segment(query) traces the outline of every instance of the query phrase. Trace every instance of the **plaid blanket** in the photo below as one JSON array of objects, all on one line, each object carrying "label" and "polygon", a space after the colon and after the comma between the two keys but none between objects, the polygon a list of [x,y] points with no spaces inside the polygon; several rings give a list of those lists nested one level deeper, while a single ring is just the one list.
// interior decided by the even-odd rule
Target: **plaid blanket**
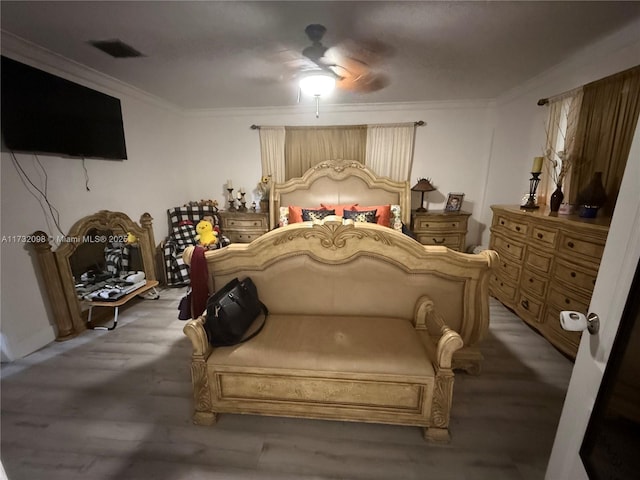
[{"label": "plaid blanket", "polygon": [[[185,206],[168,209],[169,235],[165,242],[163,252],[167,276],[167,286],[182,286],[190,284],[189,268],[182,259],[183,252],[189,245],[196,245],[196,224],[205,217],[211,217],[215,227],[220,228],[220,219],[217,210],[209,206]],[[208,248],[220,248],[229,244],[229,239],[221,233],[218,237],[218,245]]]}]

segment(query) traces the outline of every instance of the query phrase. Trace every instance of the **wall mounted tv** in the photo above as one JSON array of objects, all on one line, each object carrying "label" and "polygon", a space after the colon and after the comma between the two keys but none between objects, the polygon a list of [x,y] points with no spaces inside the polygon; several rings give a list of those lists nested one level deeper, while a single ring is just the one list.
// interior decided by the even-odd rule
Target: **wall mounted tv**
[{"label": "wall mounted tv", "polygon": [[8,58],[1,56],[1,124],[3,148],[13,151],[52,154],[63,156],[121,160],[127,157],[120,100]]}]

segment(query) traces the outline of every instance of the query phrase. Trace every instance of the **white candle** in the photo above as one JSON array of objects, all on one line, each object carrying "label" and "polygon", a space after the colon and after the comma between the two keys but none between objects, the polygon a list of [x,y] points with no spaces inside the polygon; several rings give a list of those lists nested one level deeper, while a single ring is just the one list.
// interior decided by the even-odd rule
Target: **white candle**
[{"label": "white candle", "polygon": [[230,179],[228,180],[227,181],[227,188],[229,188],[229,189],[233,188],[232,180]]},{"label": "white candle", "polygon": [[543,157],[534,157],[531,173],[539,173],[542,171]]}]

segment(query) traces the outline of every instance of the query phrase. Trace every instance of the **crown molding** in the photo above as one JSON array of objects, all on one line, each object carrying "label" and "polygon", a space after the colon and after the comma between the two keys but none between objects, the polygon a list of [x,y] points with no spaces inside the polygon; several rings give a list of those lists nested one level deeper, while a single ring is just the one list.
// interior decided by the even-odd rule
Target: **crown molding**
[{"label": "crown molding", "polygon": [[182,110],[173,104],[133,86],[84,65],[3,30],[0,30],[1,46],[1,54],[8,57],[66,79],[117,97],[127,96],[148,103],[181,115]]}]

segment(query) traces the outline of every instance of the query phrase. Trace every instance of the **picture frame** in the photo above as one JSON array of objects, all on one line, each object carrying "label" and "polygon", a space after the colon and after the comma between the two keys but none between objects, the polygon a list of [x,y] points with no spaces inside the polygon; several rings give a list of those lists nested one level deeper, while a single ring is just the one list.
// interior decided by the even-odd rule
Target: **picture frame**
[{"label": "picture frame", "polygon": [[446,212],[455,212],[460,211],[463,201],[465,194],[457,192],[455,193],[449,193],[445,209]]}]

